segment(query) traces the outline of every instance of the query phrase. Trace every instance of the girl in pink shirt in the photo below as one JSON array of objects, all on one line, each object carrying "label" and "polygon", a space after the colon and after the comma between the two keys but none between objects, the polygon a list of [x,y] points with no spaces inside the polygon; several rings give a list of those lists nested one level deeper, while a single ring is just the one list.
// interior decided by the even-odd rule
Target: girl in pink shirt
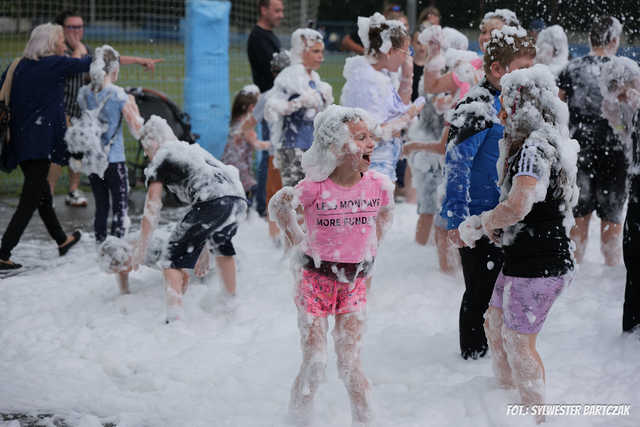
[{"label": "girl in pink shirt", "polygon": [[[301,264],[296,274],[296,289],[295,302],[298,309],[298,323],[301,335],[303,361],[291,392],[290,411],[296,422],[309,422],[314,396],[320,383],[323,379],[326,363],[328,315],[335,315],[334,337],[339,374],[344,382],[350,397],[354,424],[367,425],[372,418],[369,395],[369,384],[362,370],[360,358],[360,342],[364,329],[367,286],[365,282],[371,270],[377,247],[385,230],[390,223],[393,204],[393,185],[387,176],[368,170],[374,145],[366,111],[333,105],[315,118],[313,146],[303,155],[302,164],[307,177],[294,188],[285,186],[270,201],[269,210],[272,220],[277,221],[289,244],[300,247]],[[303,232],[296,218],[296,210],[305,217]]]}]

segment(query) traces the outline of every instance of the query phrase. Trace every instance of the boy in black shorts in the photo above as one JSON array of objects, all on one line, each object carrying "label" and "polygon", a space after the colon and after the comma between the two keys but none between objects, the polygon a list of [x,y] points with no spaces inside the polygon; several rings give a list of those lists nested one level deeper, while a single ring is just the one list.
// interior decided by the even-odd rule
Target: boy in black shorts
[{"label": "boy in black shorts", "polygon": [[558,76],[559,97],[568,103],[570,115],[570,130],[573,136],[580,144],[577,181],[580,191],[579,201],[574,210],[576,224],[571,233],[571,237],[576,244],[575,256],[578,263],[582,262],[588,238],[589,224],[594,209],[601,219],[601,248],[607,265],[615,265],[620,262],[622,253],[621,241],[624,204],[626,200],[627,163],[623,145],[601,113],[602,96],[599,84],[599,78],[603,65],[609,62],[618,49],[622,26],[616,18],[608,16],[595,20],[590,32],[591,53],[586,56],[572,60]]},{"label": "boy in black shorts", "polygon": [[[195,275],[202,276],[208,271],[210,248],[216,256],[216,261],[225,289],[230,296],[235,295],[236,285],[235,251],[231,240],[237,229],[237,223],[246,214],[247,204],[237,170],[232,166],[225,165],[196,144],[190,145],[177,139],[164,119],[157,116],[152,116],[140,129],[140,142],[151,163],[145,170],[148,188],[141,228],[140,238],[134,252],[133,269],[137,268],[145,256],[151,234],[157,224],[162,205],[161,198],[164,185],[186,204],[190,205],[190,209],[173,231],[168,244],[166,259],[162,265],[167,294],[167,322],[183,318],[182,296],[186,290],[189,276],[185,269],[195,269]],[[135,115],[139,114],[133,108],[124,110],[125,115]]]}]

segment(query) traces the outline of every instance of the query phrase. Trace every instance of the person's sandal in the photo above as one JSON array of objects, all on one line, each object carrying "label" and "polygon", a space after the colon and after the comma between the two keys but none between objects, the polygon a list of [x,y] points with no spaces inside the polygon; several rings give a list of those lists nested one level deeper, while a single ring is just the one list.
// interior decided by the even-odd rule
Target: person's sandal
[{"label": "person's sandal", "polygon": [[18,269],[22,267],[22,265],[14,262],[10,260],[1,260],[0,258],[0,271],[14,270]]},{"label": "person's sandal", "polygon": [[81,233],[79,230],[75,230],[72,234],[73,240],[63,245],[58,247],[59,253],[60,256],[64,256],[70,249],[73,246],[81,239]]}]

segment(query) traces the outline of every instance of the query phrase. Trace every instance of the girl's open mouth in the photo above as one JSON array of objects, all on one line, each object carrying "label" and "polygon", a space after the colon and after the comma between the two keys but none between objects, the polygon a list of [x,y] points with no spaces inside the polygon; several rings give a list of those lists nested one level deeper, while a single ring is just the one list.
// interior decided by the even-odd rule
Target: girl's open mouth
[{"label": "girl's open mouth", "polygon": [[362,158],[368,162],[370,163],[370,155],[368,154],[363,154]]}]

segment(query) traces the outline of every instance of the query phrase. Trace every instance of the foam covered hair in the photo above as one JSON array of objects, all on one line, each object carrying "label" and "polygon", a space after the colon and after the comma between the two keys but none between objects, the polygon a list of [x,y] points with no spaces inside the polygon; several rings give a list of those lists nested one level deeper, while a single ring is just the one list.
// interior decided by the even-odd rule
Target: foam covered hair
[{"label": "foam covered hair", "polygon": [[[113,73],[115,71],[119,70],[119,53],[112,47],[106,44],[96,48],[94,54],[89,73],[92,87],[99,90],[102,88],[104,80],[107,74]],[[116,56],[116,60],[111,62],[105,71],[105,66],[104,53],[110,51]]]},{"label": "foam covered hair", "polygon": [[310,48],[317,43],[323,43],[323,37],[318,31],[308,28],[302,28],[295,30],[291,37],[291,48],[290,55],[292,64],[297,64],[302,63],[302,58],[304,51]]},{"label": "foam covered hair", "polygon": [[404,24],[398,20],[387,20],[383,15],[377,12],[370,17],[358,17],[357,23],[358,27],[358,35],[360,38],[366,53],[370,53],[369,50],[371,45],[369,37],[370,29],[373,28],[379,27],[383,24],[385,24],[389,27],[380,33],[382,41],[379,51],[386,54],[392,48],[391,35],[392,29],[398,27],[405,29]]},{"label": "foam covered hair", "polygon": [[168,124],[166,120],[156,115],[152,115],[144,124],[140,131],[140,142],[144,149],[150,149],[156,147],[156,148],[168,141],[176,141],[177,138]]},{"label": "foam covered hair", "polygon": [[371,119],[366,111],[362,109],[339,106],[334,104],[318,114],[314,121],[314,139],[311,147],[302,155],[302,166],[308,179],[318,182],[326,180],[335,169],[344,145],[350,142],[352,138],[348,125],[349,122],[365,121],[370,129],[372,125]]},{"label": "foam covered hair", "polygon": [[520,27],[521,25],[515,13],[509,9],[497,9],[493,11],[486,13],[482,20],[482,24],[488,20],[493,19],[498,19],[505,23],[505,25],[517,27]]},{"label": "foam covered hair", "polygon": [[617,97],[621,90],[629,86],[634,88],[640,91],[640,67],[636,62],[629,58],[625,57],[612,57],[611,60],[603,64],[600,76],[600,86],[603,97],[608,98]]},{"label": "foam covered hair", "polygon": [[536,62],[547,65],[554,71],[559,71],[567,64],[569,54],[568,47],[568,41],[567,36],[563,28],[557,24],[544,29],[540,32],[536,41]]},{"label": "foam covered hair", "polygon": [[568,122],[568,112],[567,105],[559,99],[555,77],[546,65],[538,64],[530,68],[512,71],[501,78],[503,108],[508,113],[507,125],[504,133],[515,139],[528,136],[532,131],[542,127],[545,123],[554,126],[566,127]]}]

